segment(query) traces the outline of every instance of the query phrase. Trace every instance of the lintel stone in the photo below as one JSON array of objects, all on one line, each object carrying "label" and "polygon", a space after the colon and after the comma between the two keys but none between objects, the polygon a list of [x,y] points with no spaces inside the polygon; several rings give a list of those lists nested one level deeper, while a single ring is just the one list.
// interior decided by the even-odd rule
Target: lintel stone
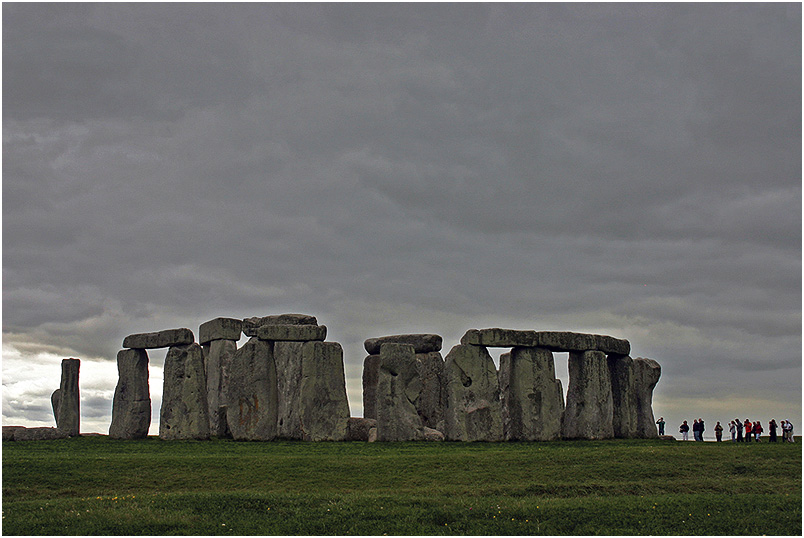
[{"label": "lintel stone", "polygon": [[611,353],[625,355],[630,354],[630,344],[627,340],[614,338],[609,336],[557,331],[538,331],[492,328],[483,330],[469,329],[461,339],[461,344],[468,345],[481,345],[487,347],[540,347],[557,352],[586,351],[592,350],[601,351],[607,354]]},{"label": "lintel stone", "polygon": [[257,330],[257,337],[262,340],[275,341],[321,341],[325,340],[327,330],[326,326],[320,325],[264,325]]},{"label": "lintel stone", "polygon": [[442,336],[435,334],[405,334],[403,335],[394,335],[368,339],[364,342],[364,346],[367,352],[371,355],[380,354],[380,349],[382,344],[390,343],[405,344],[413,345],[415,353],[427,353],[440,351],[442,347]]},{"label": "lintel stone", "polygon": [[194,343],[194,336],[192,330],[185,328],[171,329],[150,333],[144,333],[129,335],[124,339],[122,347],[128,349],[147,349],[164,348],[182,345],[188,345]]},{"label": "lintel stone", "polygon": [[200,325],[199,330],[199,344],[203,346],[208,343],[215,340],[232,340],[236,341],[240,339],[242,330],[243,321],[239,319],[227,318],[216,318]]},{"label": "lintel stone", "polygon": [[317,325],[317,319],[313,316],[302,314],[281,314],[279,315],[272,315],[261,317],[251,317],[243,320],[242,330],[245,335],[251,337],[257,336],[259,328],[266,325]]}]

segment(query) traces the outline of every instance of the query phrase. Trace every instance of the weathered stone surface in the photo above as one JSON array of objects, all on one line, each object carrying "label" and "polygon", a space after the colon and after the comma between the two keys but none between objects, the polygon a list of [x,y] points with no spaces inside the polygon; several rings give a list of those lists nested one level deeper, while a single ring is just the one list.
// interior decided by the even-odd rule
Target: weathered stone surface
[{"label": "weathered stone surface", "polygon": [[633,359],[626,355],[608,355],[608,362],[611,378],[613,413],[613,432],[615,438],[634,438],[639,437],[637,430],[637,396],[635,390]]},{"label": "weathered stone surface", "polygon": [[276,372],[272,342],[252,338],[237,351],[232,360],[229,373],[227,404],[227,422],[233,438],[237,440],[273,440],[277,433],[277,412],[278,406]]},{"label": "weathered stone surface", "polygon": [[61,398],[61,389],[56,389],[51,396],[51,403],[52,409],[54,416],[54,420],[58,421],[58,411]]},{"label": "weathered stone surface", "polygon": [[368,440],[369,443],[378,441],[377,440],[377,427],[374,427],[369,429]]},{"label": "weathered stone surface", "polygon": [[670,435],[662,435],[658,437],[660,440],[667,441],[676,441],[676,439],[674,436]]},{"label": "weathered stone surface", "polygon": [[200,325],[199,330],[199,344],[204,345],[215,340],[229,340],[238,341],[241,337],[243,321],[238,319],[228,318],[216,318]]},{"label": "weathered stone surface", "polygon": [[265,325],[317,325],[317,319],[313,316],[301,314],[283,314],[279,315],[273,315],[261,317],[252,317],[243,319],[242,330],[245,335],[251,337],[257,336],[257,332],[259,328]]},{"label": "weathered stone surface", "polygon": [[423,427],[424,437],[424,441],[445,441],[445,436],[441,431],[427,427]]},{"label": "weathered stone surface", "polygon": [[144,349],[125,349],[118,352],[117,358],[118,374],[118,382],[114,394],[111,425],[109,431],[109,437],[115,439],[141,439],[147,437],[151,419],[151,402],[149,390],[149,373],[148,369],[149,359],[147,353]]},{"label": "weathered stone surface", "polygon": [[39,427],[35,427],[33,428],[19,428],[14,431],[13,436],[13,441],[29,441],[46,440],[65,439],[70,437],[70,434],[66,431],[59,428]]},{"label": "weathered stone surface", "polygon": [[415,354],[435,352],[440,351],[442,347],[442,336],[435,334],[407,334],[403,335],[395,335],[369,339],[365,340],[364,345],[367,352],[372,355],[380,353],[381,345],[387,343],[396,343],[413,345]]},{"label": "weathered stone surface", "polygon": [[641,438],[656,438],[657,434],[652,406],[652,397],[653,391],[661,375],[661,367],[655,360],[639,357],[633,360],[634,376],[634,382],[636,397],[637,436]]},{"label": "weathered stone surface", "polygon": [[57,394],[52,395],[51,403],[56,406],[54,409],[57,428],[64,430],[71,436],[77,436],[80,432],[80,405],[79,380],[80,360],[78,359],[71,358],[62,360],[61,384]]},{"label": "weathered stone surface", "polygon": [[420,361],[416,357],[413,346],[408,344],[384,343],[380,351],[380,364],[377,389],[377,441],[407,441],[424,439],[424,426],[415,406],[421,392],[421,382],[419,378]]},{"label": "weathered stone surface", "polygon": [[588,351],[584,352],[569,352],[569,382],[566,405],[562,421],[562,438],[604,439],[613,437],[613,406],[610,374],[605,353],[601,351]]},{"label": "weathered stone surface", "polygon": [[630,345],[629,341],[606,336],[570,332],[548,331],[527,331],[495,328],[478,330],[471,329],[465,333],[461,340],[461,344],[480,345],[487,347],[540,347],[559,352],[597,350],[607,353],[613,353],[627,355],[630,351]]},{"label": "weathered stone surface", "polygon": [[444,367],[444,360],[438,351],[427,353],[417,353],[415,357],[419,360],[417,364],[419,381],[421,385],[421,392],[415,403],[416,408],[424,426],[441,431],[445,429],[444,418],[444,408],[446,404],[446,397]]},{"label": "weathered stone surface", "polygon": [[14,434],[18,429],[26,429],[22,426],[2,426],[2,441],[15,441]]},{"label": "weathered stone surface", "polygon": [[368,442],[369,437],[369,433],[372,428],[376,429],[377,422],[376,420],[363,417],[350,417],[347,423],[347,430],[346,441],[359,441]]},{"label": "weathered stone surface", "polygon": [[210,433],[206,382],[203,351],[200,345],[194,343],[187,345],[173,346],[169,348],[164,365],[164,381],[160,416],[159,437],[164,440],[209,439]]},{"label": "weathered stone surface", "polygon": [[340,343],[313,341],[304,343],[302,350],[302,375],[299,398],[302,411],[301,416],[303,439],[309,441],[341,441],[345,439],[348,419],[351,418],[346,390],[342,348]]},{"label": "weathered stone surface", "polygon": [[206,381],[208,413],[210,426],[210,436],[224,438],[229,436],[225,414],[221,415],[221,408],[225,408],[227,404],[226,399],[230,365],[237,350],[236,341],[229,339],[214,339],[204,346],[204,354]]},{"label": "weathered stone surface", "polygon": [[301,420],[302,406],[300,399],[303,363],[303,350],[304,342],[274,342],[274,357],[276,368],[278,403],[277,414],[278,418],[277,437],[285,439],[303,439],[302,418]]},{"label": "weathered stone surface", "polygon": [[379,354],[367,356],[364,360],[362,378],[362,385],[363,417],[376,419],[377,386],[379,373],[380,359]]},{"label": "weathered stone surface", "polygon": [[327,327],[322,325],[264,325],[258,329],[257,334],[259,339],[271,341],[323,341],[326,337]]},{"label": "weathered stone surface", "polygon": [[163,348],[175,346],[192,344],[194,341],[194,336],[191,330],[186,328],[179,328],[150,333],[143,333],[130,335],[125,338],[123,342],[123,348],[134,349],[148,349]]},{"label": "weathered stone surface", "polygon": [[514,347],[511,352],[500,356],[500,380],[503,429],[506,440],[539,441],[560,439],[561,431],[561,420],[564,409],[562,382],[555,377],[554,359],[551,351],[544,348]]},{"label": "weathered stone surface", "polygon": [[466,441],[500,441],[503,437],[498,375],[493,360],[484,346],[470,345],[457,345],[450,351],[445,360],[446,403],[445,412],[445,436],[447,440]]}]

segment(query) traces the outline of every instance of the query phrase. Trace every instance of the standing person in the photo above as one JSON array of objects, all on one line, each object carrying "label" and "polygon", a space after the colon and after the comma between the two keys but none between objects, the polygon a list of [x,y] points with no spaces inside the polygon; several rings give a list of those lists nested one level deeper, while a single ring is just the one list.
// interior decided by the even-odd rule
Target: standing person
[{"label": "standing person", "polygon": [[705,427],[704,422],[702,418],[698,418],[699,428],[699,441],[703,442],[704,440],[704,435]]},{"label": "standing person", "polygon": [[723,428],[719,421],[718,421],[714,429],[716,435],[716,439],[717,443],[722,441],[722,436]]},{"label": "standing person", "polygon": [[751,441],[752,429],[752,423],[748,420],[750,419],[746,418],[744,423],[745,435],[745,442],[749,442]]},{"label": "standing person", "polygon": [[699,441],[699,427],[698,420],[696,419],[695,418],[692,426],[693,438],[695,442]]},{"label": "standing person", "polygon": [[665,433],[665,422],[662,416],[656,423],[658,426],[658,434],[660,435],[664,435]]},{"label": "standing person", "polygon": [[756,442],[760,442],[760,437],[762,432],[764,431],[759,421],[755,421],[753,425],[752,432],[754,433]]},{"label": "standing person", "polygon": [[790,420],[786,420],[787,437],[787,441],[792,443],[794,440],[793,430],[793,426]]},{"label": "standing person", "polygon": [[735,419],[735,426],[737,430],[737,437],[736,442],[743,442],[743,426],[742,422],[738,419]]},{"label": "standing person", "polygon": [[682,435],[683,441],[688,441],[688,433],[690,428],[686,421],[686,419],[680,427],[679,432],[683,434]]},{"label": "standing person", "polygon": [[734,421],[732,420],[729,425],[729,431],[731,435],[731,438],[732,442],[736,442],[736,427]]},{"label": "standing person", "polygon": [[777,425],[774,418],[769,423],[769,442],[777,442]]}]

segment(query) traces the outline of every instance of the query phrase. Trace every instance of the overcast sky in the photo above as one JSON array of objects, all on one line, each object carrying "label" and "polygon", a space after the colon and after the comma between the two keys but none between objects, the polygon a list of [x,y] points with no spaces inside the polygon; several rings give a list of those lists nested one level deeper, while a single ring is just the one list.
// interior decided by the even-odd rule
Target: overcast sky
[{"label": "overcast sky", "polygon": [[[494,327],[591,332],[629,339],[633,355],[658,360],[663,372],[654,395],[654,413],[667,419],[671,434],[681,420],[705,417],[708,429],[735,418],[792,419],[801,432],[801,185],[801,4],[53,4],[5,3],[3,7],[3,424],[54,425],[49,396],[59,385],[61,358],[81,358],[82,431],[108,432],[118,350],[127,334],[198,325],[213,318],[302,313],[314,315],[343,346],[351,414],[362,417],[361,376],[366,338],[411,332],[443,335],[445,356],[467,329]],[[152,432],[157,432],[164,350],[151,355]],[[555,357],[566,390],[566,354]]]}]

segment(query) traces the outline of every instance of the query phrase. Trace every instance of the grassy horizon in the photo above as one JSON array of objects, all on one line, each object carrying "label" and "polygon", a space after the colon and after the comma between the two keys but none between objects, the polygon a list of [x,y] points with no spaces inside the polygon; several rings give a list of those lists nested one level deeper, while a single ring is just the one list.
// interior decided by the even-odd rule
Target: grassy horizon
[{"label": "grassy horizon", "polygon": [[143,534],[264,535],[516,535],[523,534],[801,535],[801,444],[773,444],[689,443],[646,440],[571,441],[535,443],[341,443],[198,441],[117,441],[102,437],[86,437],[55,441],[3,443],[3,535],[139,535]]}]

